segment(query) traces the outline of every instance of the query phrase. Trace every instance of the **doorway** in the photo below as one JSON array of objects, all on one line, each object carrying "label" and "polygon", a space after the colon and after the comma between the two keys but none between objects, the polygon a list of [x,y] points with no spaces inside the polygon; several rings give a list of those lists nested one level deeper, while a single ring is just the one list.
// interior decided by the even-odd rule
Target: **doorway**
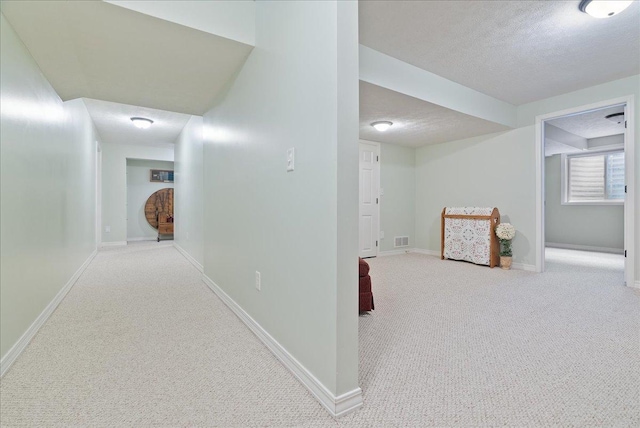
[{"label": "doorway", "polygon": [[380,175],[380,144],[361,140],[359,144],[359,256],[362,258],[376,257],[378,255],[379,241],[379,203]]},{"label": "doorway", "polygon": [[545,271],[546,246],[555,248],[549,254],[569,260],[575,257],[588,261],[591,257],[581,257],[579,253],[568,255],[561,252],[581,251],[619,254],[619,266],[624,266],[623,281],[630,286],[634,285],[634,174],[633,97],[627,97],[536,117],[537,187],[537,242],[536,267],[539,272]]}]

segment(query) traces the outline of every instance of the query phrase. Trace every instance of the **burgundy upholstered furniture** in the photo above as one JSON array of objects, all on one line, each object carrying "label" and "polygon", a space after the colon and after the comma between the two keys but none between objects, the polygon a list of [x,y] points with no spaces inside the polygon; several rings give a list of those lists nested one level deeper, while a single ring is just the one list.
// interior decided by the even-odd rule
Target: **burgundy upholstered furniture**
[{"label": "burgundy upholstered furniture", "polygon": [[359,258],[359,311],[370,311],[374,309],[374,305],[372,292],[371,285],[371,279],[369,273],[369,266],[367,262],[361,258]]}]

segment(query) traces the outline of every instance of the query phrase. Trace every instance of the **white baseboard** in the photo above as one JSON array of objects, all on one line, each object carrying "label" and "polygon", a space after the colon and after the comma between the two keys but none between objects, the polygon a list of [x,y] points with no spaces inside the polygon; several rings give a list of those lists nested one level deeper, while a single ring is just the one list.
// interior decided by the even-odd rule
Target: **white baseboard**
[{"label": "white baseboard", "polygon": [[115,241],[111,242],[104,242],[100,243],[100,247],[119,246],[125,246],[127,245],[127,241]]},{"label": "white baseboard", "polygon": [[207,276],[203,274],[202,279],[223,302],[234,312],[280,361],[283,365],[293,373],[296,377],[320,402],[329,412],[332,416],[337,417],[342,416],[353,411],[362,406],[362,392],[359,387],[347,393],[337,396],[332,393],[307,369],[297,360],[232,299],[216,284]]},{"label": "white baseboard", "polygon": [[634,284],[631,286],[634,288],[640,289],[640,281],[638,281],[636,280]]},{"label": "white baseboard", "polygon": [[155,236],[153,237],[145,237],[129,238],[128,237],[127,242],[149,241],[157,241],[157,237]]},{"label": "white baseboard", "polygon": [[[512,263],[512,269],[528,271],[535,272],[536,270],[535,265],[526,264],[522,263]],[[422,249],[414,248],[411,252],[422,254],[439,257],[441,257],[440,251]]]},{"label": "white baseboard", "polygon": [[623,249],[604,247],[589,246],[572,244],[556,243],[546,242],[545,245],[547,247],[564,249],[568,249],[584,251],[599,252],[617,254],[625,254]]},{"label": "white baseboard", "polygon": [[91,254],[58,293],[20,338],[0,361],[0,377],[4,376],[7,371],[16,360],[44,324],[62,301],[67,294],[96,255],[98,250],[94,250]]},{"label": "white baseboard", "polygon": [[536,272],[536,267],[535,265],[520,263],[512,263],[512,269],[517,270],[522,270],[532,272]]},{"label": "white baseboard", "polygon": [[193,258],[190,254],[174,241],[173,244],[176,249],[190,262],[202,273],[204,272],[203,265],[201,264]]},{"label": "white baseboard", "polygon": [[413,248],[403,248],[395,250],[379,251],[377,256],[381,257],[399,255],[406,254],[412,252],[413,252]]},{"label": "white baseboard", "polygon": [[414,248],[412,252],[422,254],[439,257],[441,257],[441,252],[439,251],[430,250],[417,248]]}]

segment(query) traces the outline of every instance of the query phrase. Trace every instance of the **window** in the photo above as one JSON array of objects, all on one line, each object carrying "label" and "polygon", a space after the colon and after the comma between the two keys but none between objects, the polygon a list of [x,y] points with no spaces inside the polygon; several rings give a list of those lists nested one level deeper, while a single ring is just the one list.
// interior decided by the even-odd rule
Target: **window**
[{"label": "window", "polygon": [[572,155],[563,155],[563,187],[562,204],[620,204],[624,202],[625,177],[624,164],[624,150],[619,150],[612,151]]}]

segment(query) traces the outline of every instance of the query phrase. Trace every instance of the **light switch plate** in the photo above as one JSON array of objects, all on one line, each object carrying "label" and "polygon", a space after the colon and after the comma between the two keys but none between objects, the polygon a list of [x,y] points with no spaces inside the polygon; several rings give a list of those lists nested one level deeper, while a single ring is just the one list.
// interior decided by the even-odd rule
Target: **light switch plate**
[{"label": "light switch plate", "polygon": [[255,286],[258,291],[261,291],[261,273],[258,271],[256,271],[255,274]]},{"label": "light switch plate", "polygon": [[287,150],[287,172],[291,172],[294,171],[295,155],[295,148],[291,148]]}]

